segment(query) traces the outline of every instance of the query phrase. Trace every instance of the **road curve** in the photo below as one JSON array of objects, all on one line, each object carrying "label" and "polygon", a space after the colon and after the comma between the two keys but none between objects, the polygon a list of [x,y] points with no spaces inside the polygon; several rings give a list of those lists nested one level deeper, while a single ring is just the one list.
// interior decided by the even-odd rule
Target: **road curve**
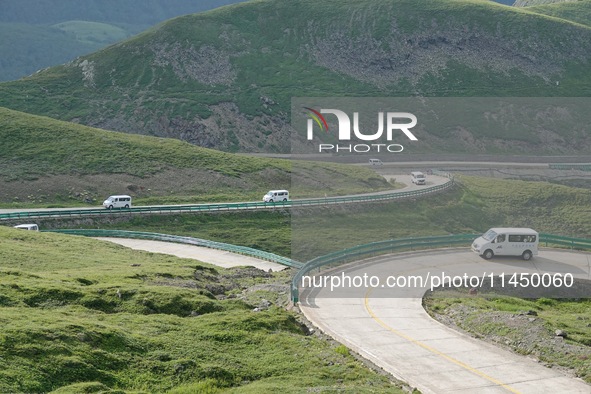
[{"label": "road curve", "polygon": [[172,255],[183,258],[190,258],[225,268],[241,266],[252,266],[267,271],[279,271],[288,268],[287,266],[253,257],[221,250],[191,245],[170,242],[166,242],[142,239],[137,239],[106,237],[96,237],[95,239],[112,242],[132,249]]},{"label": "road curve", "polygon": [[[427,287],[415,288],[391,297],[390,290],[363,288],[334,293],[325,288],[302,291],[300,308],[307,318],[323,331],[400,379],[426,393],[587,393],[591,393],[591,386],[579,379],[572,378],[538,364],[535,360],[501,349],[458,332],[432,319],[422,307],[422,297]],[[481,275],[485,273],[539,272],[570,273],[578,278],[591,279],[591,254],[549,250],[541,250],[540,255],[528,262],[513,258],[495,259],[487,262],[466,249],[446,249],[426,252],[404,253],[377,257],[338,268],[328,274],[339,276],[344,272],[350,276],[367,274],[383,277],[387,275],[424,275],[428,272],[434,275],[441,272],[451,275]]]}]

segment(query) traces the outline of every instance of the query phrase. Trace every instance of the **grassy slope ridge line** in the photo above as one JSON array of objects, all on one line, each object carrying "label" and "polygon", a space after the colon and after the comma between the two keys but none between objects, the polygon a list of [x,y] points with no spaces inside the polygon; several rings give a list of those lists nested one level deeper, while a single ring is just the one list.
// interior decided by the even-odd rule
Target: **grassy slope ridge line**
[{"label": "grassy slope ridge line", "polygon": [[0,191],[0,202],[15,202],[35,204],[56,202],[71,203],[87,198],[94,199],[100,203],[106,194],[132,194],[147,203],[173,203],[205,201],[235,201],[246,199],[260,199],[267,190],[289,188],[292,175],[310,193],[317,192],[318,188],[330,195],[381,190],[392,187],[384,179],[367,168],[329,163],[303,162],[294,167],[289,160],[248,157],[200,147],[176,140],[111,132],[0,108],[0,180],[3,186]]},{"label": "grassy slope ridge line", "polygon": [[23,162],[21,170],[33,174],[62,174],[125,173],[138,176],[153,174],[167,168],[199,168],[215,171],[225,175],[237,176],[270,168],[288,172],[291,168],[290,161],[261,158],[250,158],[199,147],[172,139],[153,138],[101,130],[71,123],[61,122],[48,118],[25,114],[0,107],[0,157],[4,161],[3,166],[13,166]]},{"label": "grassy slope ridge line", "polygon": [[[179,138],[199,145],[231,151],[287,151],[290,134],[288,124],[291,98],[311,96],[557,96],[578,97],[591,95],[591,77],[588,72],[591,29],[569,21],[491,2],[464,0],[372,0],[282,1],[266,0],[249,2],[170,20],[133,38],[62,66],[52,68],[25,79],[0,85],[0,105],[24,111],[116,130]],[[454,151],[454,143],[434,138],[421,148]]]},{"label": "grassy slope ridge line", "polygon": [[581,1],[583,0],[517,0],[513,3],[515,7],[532,7],[541,5],[545,5],[562,4],[572,2]]},{"label": "grassy slope ridge line", "polygon": [[242,292],[243,288],[265,283],[282,285],[288,281],[287,274],[271,274],[250,268],[221,269],[187,259],[130,250],[113,244],[79,237],[28,232],[0,227],[0,392],[49,392],[55,390],[60,393],[111,392],[191,393],[233,389],[237,392],[302,392],[309,388],[356,392],[400,392],[384,378],[366,369],[350,355],[346,348],[308,335],[292,314],[276,306],[280,297],[267,309],[257,312],[252,311],[264,298],[270,301],[269,292]]},{"label": "grassy slope ridge line", "polygon": [[568,20],[585,25],[591,26],[591,0],[583,0],[585,1],[566,2],[528,7],[527,10],[533,12],[547,15]]}]

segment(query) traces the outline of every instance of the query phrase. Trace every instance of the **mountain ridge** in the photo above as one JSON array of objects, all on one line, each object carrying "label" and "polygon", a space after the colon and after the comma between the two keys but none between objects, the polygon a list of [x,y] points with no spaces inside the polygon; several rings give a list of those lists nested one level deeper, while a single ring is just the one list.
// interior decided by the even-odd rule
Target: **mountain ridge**
[{"label": "mountain ridge", "polygon": [[38,70],[67,62],[79,56],[88,54],[143,31],[151,26],[175,16],[202,11],[244,0],[204,0],[197,2],[190,0],[88,0],[81,2],[74,0],[5,0],[0,3],[0,53],[6,54],[0,62],[0,81],[14,80],[28,75]]},{"label": "mountain ridge", "polygon": [[326,96],[591,96],[591,77],[587,71],[590,57],[591,28],[570,21],[485,1],[405,0],[294,2],[259,0],[172,19],[133,38],[67,64],[41,72],[17,82],[0,84],[0,105],[107,129],[182,139],[197,145],[229,151],[256,152],[289,152],[290,121],[289,108],[291,97]]}]

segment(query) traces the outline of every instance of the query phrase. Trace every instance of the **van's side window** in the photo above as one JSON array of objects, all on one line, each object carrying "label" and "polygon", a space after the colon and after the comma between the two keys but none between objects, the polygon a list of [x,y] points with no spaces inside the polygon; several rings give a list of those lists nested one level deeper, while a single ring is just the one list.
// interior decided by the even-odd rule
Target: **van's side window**
[{"label": "van's side window", "polygon": [[523,236],[521,235],[509,235],[509,242],[522,242],[523,240]]},{"label": "van's side window", "polygon": [[505,242],[506,236],[505,234],[502,234],[498,235],[496,239],[496,243],[500,243]]}]

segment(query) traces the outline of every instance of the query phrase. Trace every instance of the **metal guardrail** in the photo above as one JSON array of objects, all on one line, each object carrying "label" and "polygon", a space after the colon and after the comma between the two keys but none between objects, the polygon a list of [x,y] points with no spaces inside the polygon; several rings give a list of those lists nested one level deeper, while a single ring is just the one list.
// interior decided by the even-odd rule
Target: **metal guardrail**
[{"label": "metal guardrail", "polygon": [[[291,288],[291,301],[296,304],[299,300],[299,284],[303,276],[315,269],[326,266],[340,264],[371,256],[396,252],[396,251],[426,249],[431,249],[449,246],[470,245],[475,238],[482,234],[459,234],[455,235],[436,236],[426,237],[394,239],[370,243],[356,246],[315,258],[309,261],[296,273],[292,279]],[[540,233],[540,242],[548,246],[556,245],[567,246],[571,249],[582,250],[591,250],[591,239],[575,238],[550,234]]]},{"label": "metal guardrail", "polygon": [[211,212],[222,211],[238,211],[242,210],[275,209],[280,208],[287,209],[295,207],[300,207],[318,205],[341,204],[363,202],[371,202],[416,197],[441,191],[450,188],[454,183],[453,177],[449,174],[440,174],[450,179],[443,184],[410,191],[392,191],[391,193],[358,195],[345,197],[334,197],[303,199],[269,203],[259,202],[222,203],[147,207],[137,207],[117,209],[83,209],[36,211],[26,211],[0,214],[0,220],[77,217],[82,216],[95,216],[133,214],[159,214]]},{"label": "metal guardrail", "polygon": [[147,232],[116,230],[86,229],[57,229],[55,230],[43,230],[43,232],[49,232],[92,237],[113,237],[122,238],[145,239],[186,244],[204,247],[226,251],[250,256],[284,265],[289,267],[298,268],[303,267],[303,263],[282,256],[248,247],[240,246],[219,242],[190,237]]},{"label": "metal guardrail", "polygon": [[591,239],[577,238],[571,237],[544,233],[540,233],[540,243],[544,243],[546,247],[547,246],[565,246],[571,249],[576,250],[591,250]]},{"label": "metal guardrail", "polygon": [[591,171],[591,163],[552,163],[548,165],[550,169],[565,170],[572,170]]}]

